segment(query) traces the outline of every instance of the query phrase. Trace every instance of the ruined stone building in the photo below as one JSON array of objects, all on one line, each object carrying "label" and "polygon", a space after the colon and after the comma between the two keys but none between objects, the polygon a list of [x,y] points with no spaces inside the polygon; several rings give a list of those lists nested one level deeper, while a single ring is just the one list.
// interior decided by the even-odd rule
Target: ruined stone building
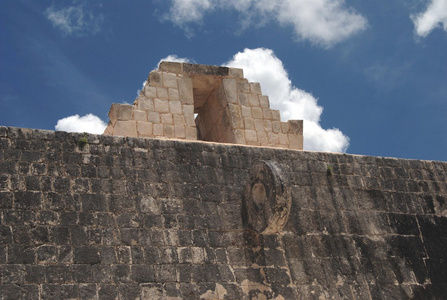
[{"label": "ruined stone building", "polygon": [[270,109],[268,96],[262,95],[260,84],[251,82],[244,78],[242,69],[170,62],[162,62],[157,70],[152,71],[143,89],[133,105],[119,104],[113,104],[109,113],[110,121],[104,134],[123,136],[140,137],[173,138],[191,140],[198,140],[246,145],[267,146],[279,147],[303,150],[303,120],[280,122],[280,111]]},{"label": "ruined stone building", "polygon": [[268,100],[258,84],[244,80],[242,70],[237,69],[165,62],[152,72],[142,92],[133,105],[113,104],[109,114],[110,122],[104,135],[71,133],[8,127],[0,127],[0,299],[309,299],[338,299],[361,300],[390,299],[447,299],[447,163],[439,162],[302,151],[302,121],[281,122],[278,111],[270,109]]}]

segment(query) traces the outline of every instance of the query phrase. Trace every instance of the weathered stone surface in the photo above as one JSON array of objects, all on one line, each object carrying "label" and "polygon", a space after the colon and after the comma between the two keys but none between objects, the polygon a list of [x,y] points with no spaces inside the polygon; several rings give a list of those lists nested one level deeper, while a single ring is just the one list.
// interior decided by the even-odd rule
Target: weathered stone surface
[{"label": "weathered stone surface", "polygon": [[[0,127],[3,151],[8,154],[0,157],[0,290],[2,299],[191,299],[443,299],[447,293],[447,201],[447,163],[324,153],[194,142],[87,135],[87,144],[81,151],[77,141],[85,135]],[[175,124],[173,132],[181,137],[183,132]],[[295,130],[293,123],[285,129]]]},{"label": "weathered stone surface", "polygon": [[284,181],[281,171],[274,162],[268,161],[261,161],[254,165],[251,171],[250,179],[245,188],[243,203],[244,220],[249,227],[260,233],[266,234],[279,233],[287,221],[289,216],[291,204],[290,185]]},{"label": "weathered stone surface", "polygon": [[206,75],[211,75],[224,76],[228,75],[229,71],[229,67],[224,67],[205,65],[194,64],[184,63],[183,66],[183,72],[188,73]]}]

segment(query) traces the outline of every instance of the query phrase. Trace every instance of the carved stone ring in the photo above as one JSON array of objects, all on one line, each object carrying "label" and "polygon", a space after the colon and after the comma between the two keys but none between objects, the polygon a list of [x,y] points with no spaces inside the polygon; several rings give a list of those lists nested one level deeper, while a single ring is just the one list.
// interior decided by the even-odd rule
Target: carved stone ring
[{"label": "carved stone ring", "polygon": [[280,232],[286,223],[290,212],[291,204],[291,199],[290,188],[284,180],[279,167],[274,162],[268,161],[260,161],[255,164],[250,173],[250,178],[245,187],[243,205],[243,213],[245,224],[252,229],[259,233],[268,234],[276,233]]}]

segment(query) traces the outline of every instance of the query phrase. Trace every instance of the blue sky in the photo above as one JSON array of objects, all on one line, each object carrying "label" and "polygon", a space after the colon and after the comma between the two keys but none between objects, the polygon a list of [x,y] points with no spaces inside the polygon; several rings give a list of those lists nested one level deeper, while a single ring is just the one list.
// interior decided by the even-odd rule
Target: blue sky
[{"label": "blue sky", "polygon": [[148,74],[162,58],[181,59],[195,63],[243,67],[245,76],[252,81],[259,81],[273,108],[280,109],[282,119],[304,119],[305,149],[369,155],[447,161],[447,0],[403,0],[381,1],[352,0],[206,0],[62,1],[2,0],[0,4],[0,125],[54,130],[58,123],[58,130],[100,131],[108,120],[107,113],[112,103],[132,103]]}]

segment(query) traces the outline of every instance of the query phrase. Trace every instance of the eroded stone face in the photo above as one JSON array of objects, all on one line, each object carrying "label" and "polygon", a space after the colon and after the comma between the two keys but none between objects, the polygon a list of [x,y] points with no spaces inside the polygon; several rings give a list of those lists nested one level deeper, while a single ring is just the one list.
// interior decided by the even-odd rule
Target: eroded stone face
[{"label": "eroded stone face", "polygon": [[270,109],[268,97],[262,94],[260,83],[250,82],[244,78],[242,69],[182,63],[162,62],[157,70],[151,72],[143,89],[133,105],[113,104],[109,113],[110,123],[103,134],[136,137],[148,137],[193,140],[200,140],[213,142],[288,148],[303,150],[302,120],[280,122],[280,111]]},{"label": "eroded stone face", "polygon": [[290,188],[283,178],[280,170],[274,162],[260,161],[255,164],[251,171],[250,178],[245,188],[243,206],[246,225],[250,227],[258,233],[268,234],[280,232],[287,221],[290,212],[291,202]]}]

